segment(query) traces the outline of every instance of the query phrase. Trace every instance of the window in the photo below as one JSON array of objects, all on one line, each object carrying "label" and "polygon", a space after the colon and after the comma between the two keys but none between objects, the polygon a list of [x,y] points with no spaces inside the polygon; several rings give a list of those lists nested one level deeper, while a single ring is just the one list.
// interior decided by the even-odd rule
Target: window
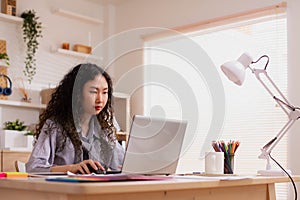
[{"label": "window", "polygon": [[[207,83],[204,73],[199,73],[186,58],[173,51],[170,51],[170,46],[179,49],[184,45],[183,40],[191,39],[196,44],[200,46],[212,63],[211,67],[215,67],[224,89],[224,101],[220,98],[218,104],[224,106],[224,122],[219,133],[214,133],[214,139],[227,141],[232,140],[238,140],[242,143],[235,155],[235,172],[239,174],[254,174],[261,169],[265,169],[266,160],[258,159],[260,148],[276,135],[287,121],[286,115],[257,80],[251,72],[247,69],[246,78],[243,86],[237,86],[227,79],[220,69],[220,65],[224,62],[238,58],[244,52],[250,52],[256,59],[265,54],[271,58],[267,69],[268,73],[285,96],[287,92],[287,50],[286,17],[277,15],[272,17],[249,20],[225,26],[189,33],[184,37],[173,37],[157,39],[146,43],[145,58],[145,78],[147,85],[145,89],[145,114],[175,118],[182,118],[185,106],[189,101],[182,100],[176,92],[182,90],[186,91],[187,97],[192,91],[194,101],[189,106],[198,110],[197,120],[192,122],[197,124],[191,139],[180,160],[178,172],[197,171],[204,171],[203,148],[207,142],[209,127],[213,119],[213,114],[219,114],[212,102],[212,89]],[[287,164],[287,134],[272,151],[272,156],[285,168]],[[278,199],[287,199],[287,184],[279,184],[276,189]],[[254,68],[263,68],[265,63],[261,61]],[[180,83],[181,79],[172,80],[173,73],[184,80]],[[177,87],[170,86],[170,81],[177,81]],[[168,70],[155,70],[155,66],[159,66]],[[279,168],[271,160],[273,169]],[[203,65],[207,65],[207,61],[203,60]],[[195,53],[191,47],[191,54]],[[162,81],[165,77],[166,82]]]}]

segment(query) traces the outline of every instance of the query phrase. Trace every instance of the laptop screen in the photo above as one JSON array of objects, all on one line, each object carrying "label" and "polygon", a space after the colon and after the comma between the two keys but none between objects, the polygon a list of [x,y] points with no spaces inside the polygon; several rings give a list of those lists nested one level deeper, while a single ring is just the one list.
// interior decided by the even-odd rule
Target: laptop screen
[{"label": "laptop screen", "polygon": [[122,173],[154,174],[174,174],[176,171],[178,161],[187,125],[187,121],[149,117],[145,116],[135,115],[132,121],[127,148],[125,155],[122,171]]}]

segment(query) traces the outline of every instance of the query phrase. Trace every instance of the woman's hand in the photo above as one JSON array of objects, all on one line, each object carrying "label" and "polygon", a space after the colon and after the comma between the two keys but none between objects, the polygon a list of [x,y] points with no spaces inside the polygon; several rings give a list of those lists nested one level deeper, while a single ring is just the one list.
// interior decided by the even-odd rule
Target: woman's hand
[{"label": "woman's hand", "polygon": [[89,160],[85,160],[79,163],[70,165],[54,166],[51,169],[52,172],[65,172],[69,171],[73,173],[89,174],[91,173],[87,165],[89,164],[92,168],[96,170],[99,169],[105,171],[105,169],[98,161],[94,161],[90,159]]},{"label": "woman's hand", "polygon": [[77,164],[75,164],[73,165],[72,170],[71,172],[76,173],[86,174],[90,174],[91,172],[88,167],[87,165],[90,165],[93,169],[97,170],[99,169],[104,171],[105,169],[98,161],[94,161],[90,159],[89,160],[85,160]]}]

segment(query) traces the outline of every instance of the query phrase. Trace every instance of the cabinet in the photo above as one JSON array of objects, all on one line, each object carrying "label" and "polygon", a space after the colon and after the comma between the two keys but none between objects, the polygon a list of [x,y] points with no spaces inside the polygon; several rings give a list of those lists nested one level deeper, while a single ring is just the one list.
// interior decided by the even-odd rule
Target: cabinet
[{"label": "cabinet", "polygon": [[27,162],[30,156],[30,153],[32,152],[19,151],[1,150],[0,151],[0,171],[3,172],[12,172],[16,171],[15,168],[14,162],[17,160],[21,161],[22,162]]}]

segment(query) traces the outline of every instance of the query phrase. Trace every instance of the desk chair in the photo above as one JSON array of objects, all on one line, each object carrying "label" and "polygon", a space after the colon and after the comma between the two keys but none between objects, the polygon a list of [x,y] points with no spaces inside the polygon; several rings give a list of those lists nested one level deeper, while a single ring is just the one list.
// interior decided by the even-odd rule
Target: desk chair
[{"label": "desk chair", "polygon": [[15,162],[15,166],[16,172],[26,172],[26,168],[25,163],[17,160]]}]

